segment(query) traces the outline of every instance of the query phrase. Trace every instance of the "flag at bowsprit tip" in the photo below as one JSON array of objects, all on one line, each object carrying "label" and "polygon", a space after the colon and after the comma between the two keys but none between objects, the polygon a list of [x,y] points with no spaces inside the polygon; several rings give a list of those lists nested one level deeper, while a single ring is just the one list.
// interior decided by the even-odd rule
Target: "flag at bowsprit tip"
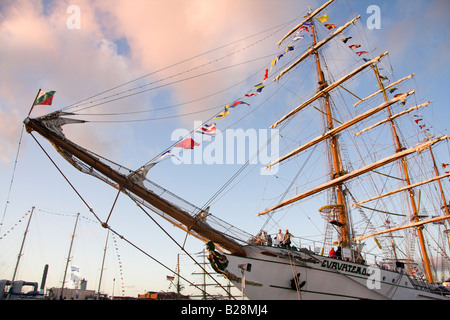
[{"label": "flag at bowsprit tip", "polygon": [[56,91],[41,91],[35,101],[34,106],[37,105],[51,105],[55,92]]},{"label": "flag at bowsprit tip", "polygon": [[196,142],[191,138],[187,138],[180,142],[176,145],[173,147],[179,147],[185,149],[192,149],[196,146],[199,146],[200,144]]}]

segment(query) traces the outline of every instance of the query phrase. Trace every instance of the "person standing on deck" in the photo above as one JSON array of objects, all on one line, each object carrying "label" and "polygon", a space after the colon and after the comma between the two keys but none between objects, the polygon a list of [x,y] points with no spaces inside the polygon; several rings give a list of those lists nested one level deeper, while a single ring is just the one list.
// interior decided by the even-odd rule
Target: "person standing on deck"
[{"label": "person standing on deck", "polygon": [[284,236],[282,232],[281,233],[281,229],[278,230],[280,231],[276,234],[275,241],[274,245],[277,246],[281,246],[283,243]]},{"label": "person standing on deck", "polygon": [[288,229],[286,229],[286,232],[283,238],[283,246],[287,247],[285,248],[290,248],[291,243],[291,239],[290,239],[293,235],[289,233]]}]

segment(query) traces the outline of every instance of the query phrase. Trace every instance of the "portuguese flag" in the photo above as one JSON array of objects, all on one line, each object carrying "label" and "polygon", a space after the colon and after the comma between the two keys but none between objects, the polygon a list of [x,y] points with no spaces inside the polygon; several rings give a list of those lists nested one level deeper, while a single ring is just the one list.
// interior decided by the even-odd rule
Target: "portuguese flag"
[{"label": "portuguese flag", "polygon": [[56,91],[41,91],[38,96],[34,104],[35,105],[51,105],[55,92]]}]

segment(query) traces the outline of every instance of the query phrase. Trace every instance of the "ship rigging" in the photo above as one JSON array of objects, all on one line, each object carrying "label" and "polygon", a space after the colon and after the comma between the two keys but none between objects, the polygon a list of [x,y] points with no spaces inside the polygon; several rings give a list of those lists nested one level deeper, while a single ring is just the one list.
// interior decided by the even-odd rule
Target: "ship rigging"
[{"label": "ship rigging", "polygon": [[[448,293],[435,286],[435,280],[423,230],[425,224],[441,222],[448,224],[450,216],[444,189],[441,180],[450,176],[439,172],[432,147],[450,139],[448,135],[428,136],[417,145],[406,147],[396,119],[428,105],[431,101],[420,104],[394,114],[393,108],[406,103],[415,93],[414,89],[389,97],[392,87],[412,77],[405,77],[391,84],[386,84],[378,66],[388,51],[366,59],[351,71],[344,74],[337,80],[326,75],[329,68],[322,53],[328,45],[342,36],[343,32],[355,24],[360,16],[355,17],[339,27],[330,24],[326,29],[333,30],[324,40],[318,39],[317,27],[329,19],[328,15],[318,16],[335,1],[330,0],[315,11],[310,10],[302,22],[290,31],[278,42],[279,46],[302,31],[311,37],[312,44],[298,57],[275,76],[271,84],[276,84],[307,62],[314,64],[314,75],[318,85],[314,94],[272,124],[271,128],[285,128],[285,124],[312,107],[312,103],[319,103],[324,127],[316,137],[297,147],[265,166],[269,170],[279,164],[283,165],[301,154],[315,150],[316,145],[325,146],[325,157],[329,165],[321,182],[310,188],[307,180],[301,191],[290,197],[272,205],[257,214],[272,219],[279,209],[296,205],[317,194],[327,193],[327,201],[318,209],[326,220],[327,230],[321,255],[305,248],[277,247],[267,246],[266,232],[262,229],[255,237],[241,230],[210,213],[211,206],[197,207],[146,177],[164,156],[172,156],[171,148],[193,149],[198,145],[190,138],[184,139],[136,170],[129,169],[82,147],[68,139],[63,132],[62,126],[68,124],[81,124],[86,122],[75,117],[81,115],[74,112],[59,111],[37,118],[26,118],[24,122],[28,133],[37,132],[51,143],[64,159],[82,172],[96,177],[129,197],[142,209],[146,207],[189,234],[206,243],[209,251],[209,258],[215,269],[237,285],[245,282],[248,297],[259,299],[333,298],[370,299],[411,299],[424,295],[428,298],[442,298]],[[418,238],[426,280],[431,287],[424,286],[411,277],[412,262],[408,261],[408,273],[393,269],[384,272],[384,276],[392,279],[391,283],[382,283],[378,291],[365,285],[370,274],[362,252],[362,240],[388,233],[410,228]],[[408,204],[401,214],[384,211],[387,216],[398,215],[409,219],[411,223],[358,235],[354,226],[351,209],[360,210],[363,203],[380,199],[399,193],[406,193]],[[356,115],[343,119],[342,114],[336,113],[336,104],[331,96],[340,88],[356,96],[343,86],[371,68],[378,90],[353,104]],[[381,151],[374,156],[370,154],[361,162],[345,162],[349,142],[343,142],[344,135],[361,138],[378,129],[392,132],[394,153]],[[396,178],[404,184],[397,190],[391,190],[365,200],[354,200],[353,188],[359,188],[358,183],[369,175],[382,176],[376,171],[394,163],[399,164],[401,177]],[[439,206],[443,208],[442,216],[422,221],[419,204],[421,199],[416,196],[414,188],[437,182]],[[422,157],[426,151],[431,156],[434,177],[418,182],[413,182],[408,158],[418,155]],[[269,72],[282,55],[278,55],[267,69],[263,81],[242,96],[247,98],[260,93],[268,85]],[[250,104],[240,98],[228,104],[210,119],[219,120],[229,115],[231,110],[239,105]],[[323,252],[331,244],[341,247],[343,254],[342,261],[332,261]],[[333,284],[324,287],[321,277],[328,277]],[[382,98],[375,107],[371,104],[381,93]],[[270,266],[279,264],[279,270],[271,271]],[[254,265],[244,273],[243,266]],[[107,220],[101,222],[104,227],[109,228]],[[292,46],[288,45],[285,53],[292,51]],[[359,56],[369,53],[365,51],[358,51]],[[367,218],[369,226],[373,228],[372,220]],[[362,131],[361,124],[370,125]],[[210,126],[195,129],[210,130]],[[328,235],[337,234],[333,240]],[[398,249],[394,246],[393,250],[395,255]],[[376,159],[366,164],[371,157]],[[400,262],[396,256],[394,263]],[[382,119],[377,122],[371,118]],[[367,217],[361,212],[363,220]]]}]

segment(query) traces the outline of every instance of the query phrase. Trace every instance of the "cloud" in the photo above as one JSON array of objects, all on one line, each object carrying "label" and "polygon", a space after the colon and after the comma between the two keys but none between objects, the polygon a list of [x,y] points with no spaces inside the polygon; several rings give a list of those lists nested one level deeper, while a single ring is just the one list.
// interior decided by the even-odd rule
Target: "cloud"
[{"label": "cloud", "polygon": [[[269,58],[246,64],[241,63],[276,52],[278,38],[274,37],[267,47],[257,42],[271,33],[267,32],[240,42],[236,41],[267,29],[287,17],[294,18],[291,11],[297,8],[305,9],[303,2],[292,0],[279,1],[195,0],[184,1],[180,0],[155,1],[135,0],[131,1],[83,0],[77,1],[81,18],[80,29],[71,29],[66,25],[72,13],[67,11],[71,1],[32,1],[21,0],[3,4],[0,16],[0,40],[4,49],[0,53],[0,65],[2,72],[0,76],[0,112],[4,117],[0,133],[2,140],[0,147],[0,157],[4,162],[13,157],[23,120],[38,89],[57,91],[53,107],[37,107],[33,112],[34,117],[68,105],[155,71],[165,70],[107,93],[106,95],[128,90],[133,93],[140,85],[145,91],[155,86],[167,85],[164,91],[150,90],[144,94],[93,109],[86,109],[85,113],[102,112],[127,111],[153,107],[163,107],[199,99],[245,80],[254,72],[268,63]],[[75,141],[102,154],[116,154],[121,144],[134,133],[127,128],[119,129],[103,125],[101,131],[92,126],[87,126],[81,130],[67,126],[66,132],[74,135]],[[196,103],[187,104],[175,109],[168,109],[171,115],[198,111],[228,103],[242,92],[242,86]],[[202,113],[194,118],[183,118],[185,125],[213,114]],[[198,55],[215,48],[221,49],[202,55]],[[233,64],[243,64],[238,67],[225,69]],[[188,77],[193,79],[181,83],[179,81]],[[101,96],[92,99],[102,102]],[[204,72],[210,75],[200,77]],[[220,73],[214,71],[224,68]]]},{"label": "cloud", "polygon": [[[116,1],[112,6],[105,2],[104,9],[109,11],[107,17],[114,22],[116,37],[125,37],[132,50],[133,60],[138,62],[144,70],[154,71],[173,66],[154,75],[148,81],[170,78],[167,82],[172,82],[206,73],[212,73],[206,76],[198,77],[170,86],[173,94],[168,104],[195,100],[244,80],[250,76],[250,70],[254,71],[261,67],[268,59],[262,61],[258,64],[244,65],[214,73],[218,69],[250,60],[277,51],[275,44],[278,39],[274,38],[270,47],[248,46],[259,37],[236,43],[236,41],[269,28],[273,21],[279,21],[280,15],[287,15],[287,8],[296,2],[284,1],[282,5],[277,1],[250,1],[220,0],[212,1],[198,0],[182,1],[178,0],[160,1],[145,1],[135,0],[133,7],[126,1]],[[179,113],[193,112],[227,103],[231,96],[237,92],[229,91],[222,95],[217,95],[200,103],[186,105],[178,109]],[[222,48],[209,54],[199,55],[215,48]],[[235,42],[232,46],[223,46]],[[193,70],[187,73],[181,73],[187,70]],[[232,53],[239,51],[239,56]],[[207,117],[202,112],[201,117]],[[302,3],[297,2],[295,7]]]},{"label": "cloud", "polygon": [[[53,107],[39,106],[34,109],[34,116],[49,112],[73,101],[123,82],[131,72],[126,59],[118,54],[114,43],[104,38],[93,11],[89,10],[82,16],[82,27],[78,30],[67,29],[67,2],[60,1],[54,4],[51,11],[44,15],[41,3],[36,1],[16,1],[4,7],[0,22],[0,40],[6,49],[0,52],[0,67],[2,71],[0,85],[0,110],[2,117],[0,154],[3,161],[11,160],[13,154],[10,150],[15,150],[20,133],[22,121],[28,113],[38,89],[57,91]],[[96,140],[92,138],[92,129],[88,128],[78,133],[78,138],[101,149],[102,143],[96,144]],[[86,8],[91,5],[86,1],[81,5]]]}]

